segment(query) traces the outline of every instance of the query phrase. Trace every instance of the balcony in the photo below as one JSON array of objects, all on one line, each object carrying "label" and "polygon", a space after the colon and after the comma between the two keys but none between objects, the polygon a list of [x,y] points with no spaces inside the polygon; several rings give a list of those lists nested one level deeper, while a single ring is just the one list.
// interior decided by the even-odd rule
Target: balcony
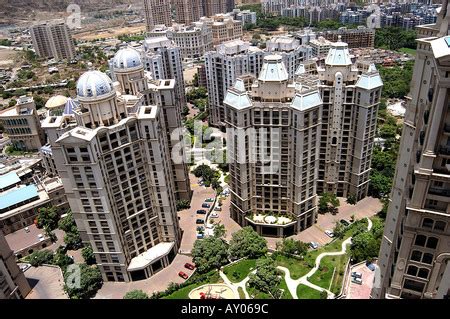
[{"label": "balcony", "polygon": [[450,190],[448,189],[432,188],[433,187],[429,188],[429,194],[441,196],[448,197],[450,197]]}]

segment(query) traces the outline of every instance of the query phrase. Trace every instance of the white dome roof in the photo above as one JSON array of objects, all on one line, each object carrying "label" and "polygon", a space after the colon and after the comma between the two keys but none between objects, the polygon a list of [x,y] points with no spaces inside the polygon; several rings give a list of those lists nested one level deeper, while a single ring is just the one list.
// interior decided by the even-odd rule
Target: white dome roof
[{"label": "white dome roof", "polygon": [[126,69],[140,67],[142,66],[142,61],[139,52],[138,52],[134,49],[127,47],[128,48],[123,48],[118,51],[115,55],[113,61],[113,65],[114,69]]},{"label": "white dome roof", "polygon": [[105,74],[99,71],[87,71],[80,77],[77,83],[77,93],[78,97],[85,98],[94,98],[103,96],[109,94],[114,91],[112,82],[110,78]]}]

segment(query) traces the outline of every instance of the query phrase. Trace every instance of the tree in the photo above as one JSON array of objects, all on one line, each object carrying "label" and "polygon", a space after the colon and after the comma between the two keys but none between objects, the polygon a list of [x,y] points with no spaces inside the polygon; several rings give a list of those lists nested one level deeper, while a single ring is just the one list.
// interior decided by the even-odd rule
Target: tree
[{"label": "tree", "polygon": [[347,198],[346,202],[351,205],[355,205],[357,202],[357,198],[355,194],[349,194]]},{"label": "tree", "polygon": [[191,207],[190,202],[189,200],[178,200],[176,203],[177,211],[179,211],[190,208]]},{"label": "tree", "polygon": [[64,218],[60,219],[59,224],[58,222],[58,227],[66,233],[64,237],[64,241],[68,248],[69,249],[78,249],[81,247],[82,243],[78,230],[73,217],[72,212],[69,212]]},{"label": "tree", "polygon": [[52,264],[59,266],[63,271],[63,273],[66,269],[68,265],[73,264],[73,259],[68,256],[67,255],[63,250],[60,249],[59,248],[53,256]]},{"label": "tree", "polygon": [[342,239],[344,236],[347,229],[342,223],[338,222],[337,221],[333,230],[333,233],[336,238],[338,238]]},{"label": "tree", "polygon": [[51,264],[53,260],[53,253],[52,251],[45,249],[47,250],[42,250],[33,252],[29,257],[30,263],[33,267],[37,267],[42,265],[45,264]]},{"label": "tree", "polygon": [[324,290],[323,289],[320,293],[320,299],[327,299],[328,297],[328,293]]},{"label": "tree", "polygon": [[75,283],[74,278],[74,272],[67,270],[64,274],[64,280],[65,284],[64,289],[67,293],[71,299],[88,299],[94,297],[97,292],[101,287],[103,283],[102,277],[99,269],[95,266],[89,266],[85,264],[76,264],[79,266],[80,276],[80,284],[78,287]]},{"label": "tree", "polygon": [[124,299],[149,299],[149,297],[146,293],[141,290],[134,290],[127,292],[123,298]]},{"label": "tree", "polygon": [[75,227],[76,229],[76,225],[73,217],[72,212],[68,212],[66,216],[60,219],[58,223],[58,228],[62,230],[67,233],[68,232],[73,231],[71,230]]},{"label": "tree", "polygon": [[324,192],[321,196],[319,200],[319,212],[322,213],[332,212],[336,210],[336,208],[340,206],[339,200],[335,194]]},{"label": "tree", "polygon": [[11,99],[8,104],[9,107],[15,106],[17,103],[18,102],[14,99]]},{"label": "tree", "polygon": [[298,240],[295,240],[291,238],[287,238],[289,239],[284,239],[280,242],[277,242],[276,246],[277,250],[286,255],[298,255],[302,256],[303,255],[307,252],[308,248],[308,244],[302,242]]},{"label": "tree", "polygon": [[37,218],[38,227],[41,228],[46,228],[50,231],[51,231],[57,228],[58,224],[59,216],[55,206],[49,206],[47,207],[43,207],[39,208],[38,213],[39,211]]},{"label": "tree", "polygon": [[200,273],[205,273],[213,269],[219,269],[223,265],[227,263],[227,247],[225,243],[222,239],[213,236],[207,238],[195,241],[192,251],[193,261],[197,267],[197,271]]},{"label": "tree", "polygon": [[84,259],[86,264],[88,265],[92,265],[96,263],[95,255],[94,255],[92,247],[89,244],[84,247],[83,248],[81,252],[82,256]]},{"label": "tree", "polygon": [[383,234],[383,223],[381,219],[374,219],[372,229],[369,231],[363,231],[357,234],[352,237],[352,243],[350,248],[350,252],[354,262],[360,262],[365,260],[369,260],[373,258],[378,256],[379,251]]},{"label": "tree", "polygon": [[230,242],[229,253],[231,259],[237,259],[245,257],[252,258],[257,258],[266,254],[267,252],[267,244],[266,240],[257,233],[251,226],[247,226],[238,231],[232,234],[232,238]]},{"label": "tree", "polygon": [[76,232],[67,232],[65,236],[64,237],[64,243],[67,245],[68,249],[74,250],[79,249],[82,245],[81,237],[80,236],[78,232],[78,230],[74,231]]},{"label": "tree", "polygon": [[218,238],[222,238],[225,237],[226,233],[226,229],[224,224],[219,223],[215,225],[214,230],[214,237]]},{"label": "tree", "polygon": [[273,259],[267,257],[263,257],[265,258],[258,259],[255,266],[256,272],[249,275],[249,286],[254,287],[259,290],[263,292],[269,293],[274,299],[279,299],[281,296],[281,292],[278,287],[281,281]]}]

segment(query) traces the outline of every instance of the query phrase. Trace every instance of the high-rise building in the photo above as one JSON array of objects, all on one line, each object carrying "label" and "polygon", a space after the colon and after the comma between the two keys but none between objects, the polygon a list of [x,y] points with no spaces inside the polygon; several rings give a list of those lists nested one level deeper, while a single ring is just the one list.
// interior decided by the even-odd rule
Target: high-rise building
[{"label": "high-rise building", "polygon": [[16,263],[16,258],[13,252],[10,248],[5,238],[0,231],[0,299],[16,299],[25,298],[31,290],[31,288],[25,276]]},{"label": "high-rise building", "polygon": [[373,48],[375,44],[375,30],[363,26],[359,26],[355,29],[348,29],[345,27],[340,28],[337,30],[332,30],[318,33],[318,36],[322,36],[326,39],[332,42],[340,41],[344,42],[348,44],[349,48],[367,48],[365,47]]},{"label": "high-rise building", "polygon": [[227,11],[227,2],[230,0],[203,0],[204,16],[210,17],[213,16],[217,14],[226,13]]},{"label": "high-rise building", "polygon": [[[251,225],[261,234],[269,236],[284,236],[296,233],[312,225],[316,221],[317,195],[328,191],[344,197],[354,194],[359,201],[367,195],[371,159],[376,127],[377,113],[381,95],[382,81],[374,65],[356,64],[351,61],[347,43],[333,43],[323,66],[317,66],[315,61],[300,65],[292,81],[280,55],[267,55],[257,80],[252,84],[250,93],[240,78],[229,90],[224,101],[226,127],[236,129],[228,132],[227,147],[230,158],[231,194],[231,217],[243,226]],[[250,136],[235,132],[250,128]]]},{"label": "high-rise building", "polygon": [[231,87],[238,77],[248,74],[257,77],[262,66],[263,56],[275,53],[280,55],[291,79],[294,77],[295,72],[301,63],[308,60],[311,56],[311,48],[307,46],[301,46],[298,40],[292,37],[281,36],[273,38],[267,42],[266,50],[262,50],[256,47],[250,45],[250,43],[239,40],[229,41],[217,46],[215,51],[212,51],[205,54],[205,61],[207,78],[208,98],[210,113],[210,123],[216,126],[224,126],[224,110],[223,101],[227,91]]},{"label": "high-rise building", "polygon": [[144,0],[144,8],[146,21],[147,31],[151,31],[155,25],[161,25],[170,26],[172,25],[171,6],[171,0]]},{"label": "high-rise building", "polygon": [[33,47],[39,58],[54,58],[58,60],[64,60],[62,59],[71,60],[76,56],[74,41],[69,28],[64,22],[51,22],[32,26],[30,29]]},{"label": "high-rise building", "polygon": [[394,183],[391,194],[380,252],[379,263],[381,277],[378,284],[372,291],[372,298],[441,299],[450,297],[450,216],[450,112],[448,98],[450,94],[448,83],[448,61],[450,57],[449,16],[447,0],[443,4],[436,24],[418,26],[418,43],[414,69],[403,128],[402,136]]},{"label": "high-rise building", "polygon": [[156,38],[149,38],[144,41],[144,54],[143,61],[145,69],[150,72],[154,80],[173,79],[175,80],[175,90],[176,98],[179,102],[181,106],[181,110],[186,104],[182,59],[180,47],[166,37],[158,37]]},{"label": "high-rise building", "polygon": [[181,54],[184,59],[197,59],[202,57],[207,52],[213,49],[212,32],[211,28],[206,25],[205,23],[195,22],[188,25],[183,25],[175,24],[170,27],[166,27],[160,24],[147,33],[149,37],[166,37],[171,40],[180,48]]},{"label": "high-rise building", "polygon": [[174,11],[175,15],[174,19],[177,23],[182,24],[190,24],[199,20],[203,15],[203,9],[202,0],[172,0],[172,7]]},{"label": "high-rise building", "polygon": [[264,58],[264,63],[258,78],[251,87],[251,92],[246,91],[244,82],[240,79],[229,89],[224,101],[226,115],[225,120],[228,129],[227,152],[230,162],[231,217],[242,226],[251,225],[259,234],[267,236],[289,236],[307,228],[315,223],[317,216],[317,199],[316,184],[320,142],[322,103],[320,93],[317,88],[299,90],[299,87],[289,81],[289,76],[280,55],[269,55]]},{"label": "high-rise building", "polygon": [[29,151],[38,150],[45,142],[45,134],[40,125],[40,121],[37,112],[36,106],[33,97],[29,96],[21,96],[18,100],[16,105],[10,108],[0,111],[0,122],[4,125],[4,130],[10,139],[13,147],[18,150]]},{"label": "high-rise building", "polygon": [[234,20],[233,14],[218,14],[213,16],[207,17],[202,17],[199,22],[206,24],[210,29],[212,33],[213,45],[218,45],[224,42],[239,39],[243,36],[243,25],[242,21]]},{"label": "high-rise building", "polygon": [[77,81],[77,97],[79,104],[75,109],[59,116],[51,116],[47,121],[48,127],[47,132],[58,173],[62,179],[67,197],[83,242],[91,244],[99,268],[105,281],[128,281],[148,278],[171,262],[176,256],[181,235],[176,212],[176,199],[172,163],[163,108],[163,100],[160,105],[147,104],[145,94],[132,95],[143,88],[142,78],[143,66],[139,54],[125,54],[115,61],[116,67],[135,75],[140,72],[138,79],[128,78],[114,85],[109,77],[98,71],[87,71]]}]

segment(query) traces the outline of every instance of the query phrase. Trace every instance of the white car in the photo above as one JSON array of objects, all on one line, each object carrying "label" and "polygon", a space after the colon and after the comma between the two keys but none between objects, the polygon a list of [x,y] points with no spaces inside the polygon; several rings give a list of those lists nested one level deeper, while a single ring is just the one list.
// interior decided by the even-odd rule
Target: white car
[{"label": "white car", "polygon": [[325,231],[326,235],[327,235],[331,238],[335,237],[334,236],[334,234],[331,230],[327,230]]},{"label": "white car", "polygon": [[210,214],[210,218],[217,218],[220,216],[216,213],[214,212]]}]

